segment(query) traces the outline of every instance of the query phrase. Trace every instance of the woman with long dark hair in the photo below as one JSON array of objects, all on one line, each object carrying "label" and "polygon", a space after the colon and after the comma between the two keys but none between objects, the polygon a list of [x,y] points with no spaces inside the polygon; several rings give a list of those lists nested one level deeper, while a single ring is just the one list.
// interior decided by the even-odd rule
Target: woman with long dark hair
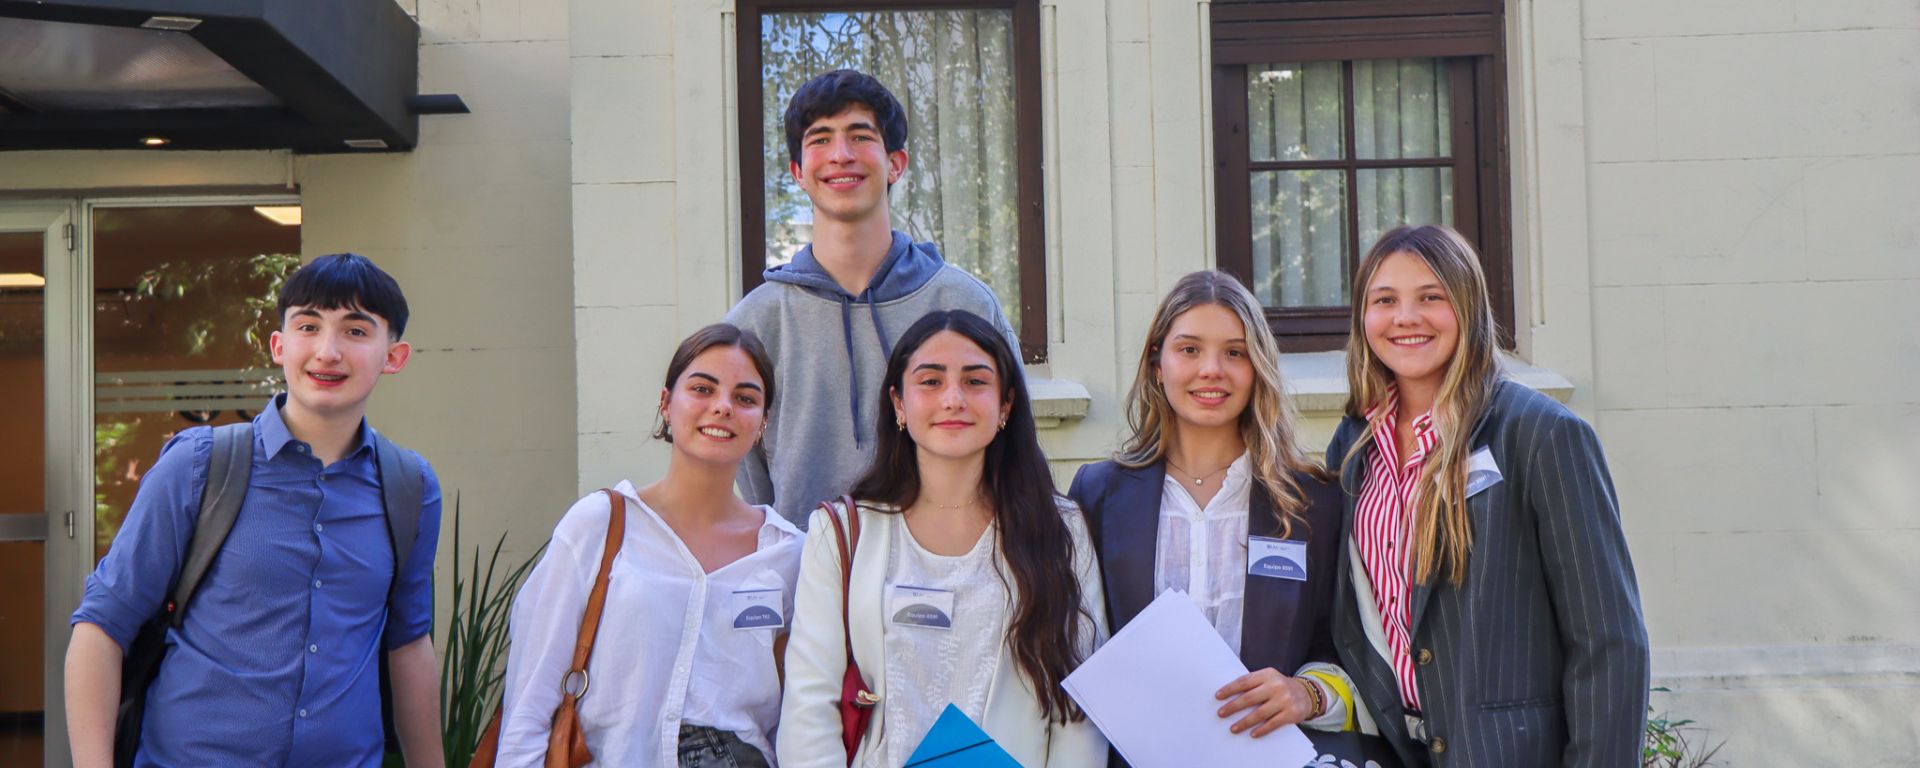
[{"label": "woman with long dark hair", "polygon": [[1497,333],[1478,257],[1469,242],[1450,229],[1430,225],[1390,230],[1368,253],[1355,275],[1347,356],[1350,400],[1326,456],[1343,477],[1346,536],[1334,630],[1341,657],[1376,721],[1408,766],[1618,766],[1639,764],[1649,680],[1648,645],[1633,571],[1607,466],[1593,428],[1556,401],[1502,376],[1497,355]]},{"label": "woman with long dark hair", "polygon": [[[1106,758],[1106,742],[1059,685],[1105,636],[1101,589],[1084,523],[1074,504],[1057,494],[1040,448],[1020,364],[1001,334],[979,316],[958,310],[930,313],[907,330],[892,351],[884,381],[876,459],[851,493],[855,508],[831,504],[813,513],[802,561],[776,755],[785,768],[903,765],[948,703],[956,705],[1024,766],[1098,767]],[[849,650],[876,699],[870,726],[850,756],[843,744],[839,705]],[[831,516],[860,518],[845,605],[848,630],[843,631],[841,562]]]}]

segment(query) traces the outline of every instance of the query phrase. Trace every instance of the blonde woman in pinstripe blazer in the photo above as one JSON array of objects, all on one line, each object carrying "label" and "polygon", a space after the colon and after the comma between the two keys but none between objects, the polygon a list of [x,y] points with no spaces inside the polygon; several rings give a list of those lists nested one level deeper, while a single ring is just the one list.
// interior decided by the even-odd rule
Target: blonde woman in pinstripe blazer
[{"label": "blonde woman in pinstripe blazer", "polygon": [[1483,767],[1639,765],[1649,680],[1648,648],[1636,585],[1605,460],[1592,428],[1557,402],[1499,376],[1496,331],[1476,253],[1458,233],[1444,227],[1422,226],[1391,230],[1368,254],[1356,274],[1348,351],[1349,404],[1326,455],[1344,490],[1340,587],[1334,615],[1334,643],[1376,725],[1409,766]]}]

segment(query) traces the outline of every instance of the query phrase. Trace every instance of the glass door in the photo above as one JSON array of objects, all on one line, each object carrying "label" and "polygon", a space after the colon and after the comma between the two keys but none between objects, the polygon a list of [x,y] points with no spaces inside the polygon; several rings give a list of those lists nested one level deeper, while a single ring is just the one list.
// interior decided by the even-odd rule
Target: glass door
[{"label": "glass door", "polygon": [[50,752],[64,755],[64,748],[48,750],[49,721],[59,721],[56,673],[62,643],[53,643],[54,606],[64,602],[62,592],[71,586],[71,541],[66,523],[72,504],[70,465],[54,458],[72,453],[70,412],[49,409],[53,392],[71,388],[71,348],[62,341],[70,338],[71,303],[58,289],[71,283],[71,216],[68,206],[0,208],[0,586],[0,686],[0,765],[40,765],[52,762]]}]

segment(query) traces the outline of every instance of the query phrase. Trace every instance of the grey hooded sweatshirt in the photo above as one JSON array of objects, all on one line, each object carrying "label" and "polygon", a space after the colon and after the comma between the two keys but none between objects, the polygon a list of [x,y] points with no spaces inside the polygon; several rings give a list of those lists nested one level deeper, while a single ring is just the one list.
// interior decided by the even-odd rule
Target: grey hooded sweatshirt
[{"label": "grey hooded sweatshirt", "polygon": [[777,398],[761,445],[746,457],[736,482],[748,502],[771,504],[785,517],[803,528],[817,503],[843,495],[865,471],[874,454],[875,430],[887,361],[897,340],[914,322],[933,310],[967,309],[992,322],[1018,351],[1018,342],[991,289],[972,275],[943,261],[932,243],[915,243],[896,230],[889,250],[866,290],[857,296],[847,293],[816,261],[808,245],[790,263],[765,270],[762,283],[730,310],[725,321],[757,334],[774,360]]}]

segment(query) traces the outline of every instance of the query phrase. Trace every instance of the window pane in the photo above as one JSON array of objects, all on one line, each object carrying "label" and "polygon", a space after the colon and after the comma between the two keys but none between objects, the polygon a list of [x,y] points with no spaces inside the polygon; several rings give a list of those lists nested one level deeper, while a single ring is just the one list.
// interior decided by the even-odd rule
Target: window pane
[{"label": "window pane", "polygon": [[1341,62],[1311,62],[1304,64],[1255,64],[1248,67],[1248,127],[1251,161],[1270,161],[1340,159],[1342,154]]},{"label": "window pane", "polygon": [[1448,156],[1451,152],[1451,124],[1447,68],[1445,59],[1403,59],[1353,62],[1354,72],[1356,155],[1361,159],[1423,158]]},{"label": "window pane", "polygon": [[838,68],[852,68],[874,75],[903,103],[909,116],[908,171],[890,192],[893,226],[918,240],[936,243],[946,260],[976,275],[992,287],[1017,329],[1019,324],[1018,177],[1012,11],[1004,9],[944,11],[882,11],[839,13],[769,13],[762,17],[763,117],[767,265],[783,264],[811,239],[811,210],[807,197],[791,178],[783,122],[786,104],[801,85],[816,75]]},{"label": "window pane", "polygon": [[1402,169],[1364,169],[1359,171],[1356,184],[1360,248],[1368,248],[1387,230],[1403,224],[1437,224],[1453,226],[1454,203],[1452,168],[1406,168]]},{"label": "window pane", "polygon": [[1346,223],[1344,173],[1338,170],[1253,172],[1251,176],[1253,290],[1264,305],[1271,307],[1344,306],[1348,282],[1345,228]]}]

